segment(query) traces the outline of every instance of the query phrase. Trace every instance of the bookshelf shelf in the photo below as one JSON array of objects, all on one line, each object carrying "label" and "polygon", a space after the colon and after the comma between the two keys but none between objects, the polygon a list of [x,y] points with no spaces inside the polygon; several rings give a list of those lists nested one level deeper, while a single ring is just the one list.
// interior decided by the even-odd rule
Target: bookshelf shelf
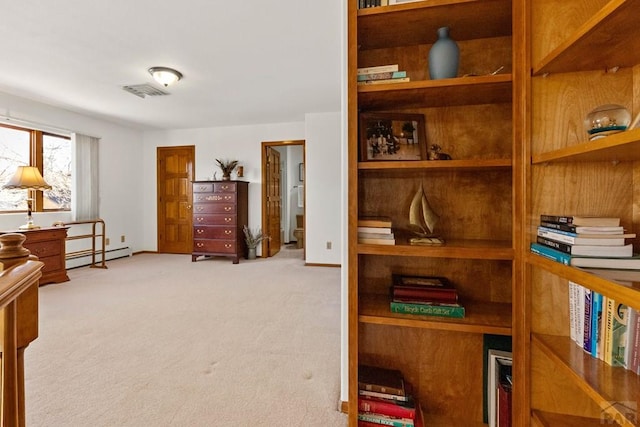
[{"label": "bookshelf shelf", "polygon": [[[640,26],[638,26],[636,11],[640,8],[640,0],[611,0],[579,26],[538,62],[532,67],[535,76],[547,73],[570,72],[592,70],[604,70],[614,67],[630,67],[640,62]],[[566,15],[554,8],[554,12],[549,12],[549,17],[552,21],[544,25],[550,30],[555,30],[555,23],[559,20],[566,22]]]},{"label": "bookshelf shelf", "polygon": [[[384,7],[368,8],[358,10],[358,40],[360,49],[372,49],[434,43],[436,31],[441,26],[446,25],[456,29],[456,39],[461,40],[480,39],[490,37],[507,36],[511,34],[511,0],[433,0],[400,4]],[[482,25],[477,25],[478,16],[482,16]]]},{"label": "bookshelf shelf", "polygon": [[617,283],[606,278],[579,268],[567,266],[535,254],[528,254],[526,261],[530,264],[541,268],[556,275],[580,284],[630,306],[640,309],[640,282],[633,282],[626,284]]},{"label": "bookshelf shelf", "polygon": [[462,301],[465,308],[465,319],[398,314],[389,312],[389,299],[388,295],[368,294],[360,295],[360,309],[359,322],[382,325],[389,325],[402,327],[421,328],[463,332],[485,334],[511,335],[511,304],[490,302]]},{"label": "bookshelf shelf", "polygon": [[[536,411],[532,411],[532,420],[537,424],[533,424],[540,427],[602,427],[604,421],[600,418],[591,418],[579,416],[573,416],[565,414],[560,414],[549,412],[534,410]],[[606,425],[619,426],[618,422]]]},{"label": "bookshelf shelf", "polygon": [[392,108],[438,107],[506,103],[511,102],[512,84],[512,74],[497,74],[486,76],[460,77],[456,78],[436,80],[423,80],[389,84],[365,85],[358,86],[358,94],[361,111],[367,111],[382,110]]},{"label": "bookshelf shelf", "polygon": [[[567,376],[573,380],[576,386],[588,395],[596,402],[615,402],[620,403],[629,401],[630,396],[640,396],[640,379],[637,375],[622,368],[613,368],[602,361],[592,357],[567,337],[538,334],[532,334],[532,343],[538,348],[558,366],[562,368]],[[614,417],[625,417],[615,405],[606,405],[601,409]]]},{"label": "bookshelf shelf", "polygon": [[397,239],[397,245],[384,245],[358,244],[358,253],[370,255],[408,256],[419,257],[448,258],[490,260],[513,260],[513,252],[510,241],[472,240],[447,240],[445,244],[441,246],[423,246],[409,245],[405,239],[403,243]]},{"label": "bookshelf shelf", "polygon": [[358,163],[358,169],[362,171],[381,170],[389,171],[398,170],[445,170],[449,169],[470,170],[483,170],[508,169],[512,167],[512,159],[471,159],[469,160],[425,161],[380,161],[362,162]]},{"label": "bookshelf shelf", "polygon": [[584,142],[580,144],[544,153],[536,154],[532,156],[532,164],[541,164],[553,162],[573,162],[604,161],[619,162],[640,160],[640,129],[632,129],[626,131],[593,141]]}]

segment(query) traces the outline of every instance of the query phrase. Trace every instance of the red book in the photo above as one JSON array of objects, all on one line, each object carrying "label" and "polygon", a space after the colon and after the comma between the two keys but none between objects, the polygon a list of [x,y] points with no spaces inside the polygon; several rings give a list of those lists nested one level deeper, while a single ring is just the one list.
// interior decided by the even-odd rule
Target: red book
[{"label": "red book", "polygon": [[381,400],[365,398],[366,397],[359,397],[358,402],[358,407],[361,412],[377,413],[394,417],[401,418],[415,419],[416,413],[415,407],[409,407],[400,405],[393,402],[389,402]]},{"label": "red book", "polygon": [[498,427],[511,427],[511,387],[505,384],[500,383],[498,389]]}]

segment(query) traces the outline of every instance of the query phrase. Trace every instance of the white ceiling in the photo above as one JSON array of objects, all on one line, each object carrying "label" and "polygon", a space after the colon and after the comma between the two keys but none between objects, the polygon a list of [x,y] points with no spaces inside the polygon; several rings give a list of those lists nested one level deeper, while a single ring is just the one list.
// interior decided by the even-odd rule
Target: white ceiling
[{"label": "white ceiling", "polygon": [[[162,0],[64,0],[48,1],[26,0],[3,0],[0,4],[0,91],[24,97],[110,121],[141,129],[172,129],[302,121],[305,113],[340,111],[341,10],[343,1],[293,0],[185,0],[178,2]],[[160,88],[146,71],[150,66],[163,66],[175,68],[184,74],[183,80],[167,88],[170,95],[140,98],[121,89],[125,85],[151,83]],[[0,115],[10,115],[10,111],[0,111]]]}]

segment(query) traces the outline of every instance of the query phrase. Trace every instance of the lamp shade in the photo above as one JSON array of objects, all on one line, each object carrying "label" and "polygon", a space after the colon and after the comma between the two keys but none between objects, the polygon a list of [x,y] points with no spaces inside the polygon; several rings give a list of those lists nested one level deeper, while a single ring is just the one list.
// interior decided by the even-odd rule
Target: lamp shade
[{"label": "lamp shade", "polygon": [[151,67],[148,71],[153,77],[157,82],[165,86],[165,87],[178,81],[183,77],[179,71],[166,67]]},{"label": "lamp shade", "polygon": [[43,178],[38,168],[31,166],[19,166],[11,179],[2,187],[5,189],[24,189],[47,190],[52,188]]}]

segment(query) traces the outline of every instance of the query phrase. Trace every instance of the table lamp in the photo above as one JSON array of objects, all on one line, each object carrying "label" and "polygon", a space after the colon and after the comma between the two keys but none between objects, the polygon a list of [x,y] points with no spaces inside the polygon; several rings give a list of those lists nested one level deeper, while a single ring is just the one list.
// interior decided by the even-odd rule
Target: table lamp
[{"label": "table lamp", "polygon": [[[11,179],[2,187],[5,189],[16,189],[39,190],[45,190],[53,188],[44,180],[37,167],[29,166],[19,166]],[[28,210],[27,223],[19,227],[20,230],[37,229],[41,228],[33,223],[32,212],[32,199],[28,197],[27,200]]]}]

